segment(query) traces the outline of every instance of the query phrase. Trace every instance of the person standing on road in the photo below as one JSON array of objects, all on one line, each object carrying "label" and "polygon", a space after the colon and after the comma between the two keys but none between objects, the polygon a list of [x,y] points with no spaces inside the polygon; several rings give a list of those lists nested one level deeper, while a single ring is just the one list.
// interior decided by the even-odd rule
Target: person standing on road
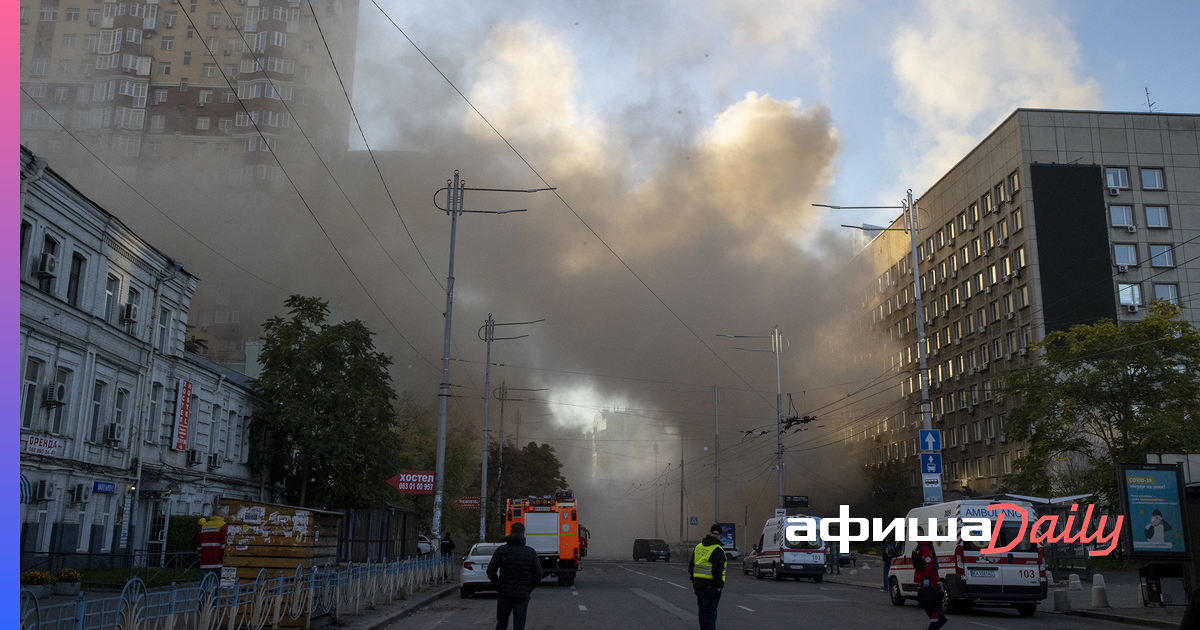
[{"label": "person standing on road", "polygon": [[456,545],[452,540],[449,530],[443,534],[443,536],[440,545],[440,553],[444,556],[453,554],[456,547]]},{"label": "person standing on road", "polygon": [[886,539],[883,545],[881,556],[883,565],[882,576],[883,574],[883,585],[880,592],[887,592],[890,587],[889,581],[890,575],[890,568],[892,561],[896,556],[896,546],[894,541]]},{"label": "person standing on road", "polygon": [[506,544],[497,549],[488,564],[487,573],[490,582],[497,591],[497,619],[496,630],[507,630],[509,616],[512,616],[514,630],[524,630],[529,601],[533,590],[542,579],[543,574],[537,554],[533,549],[525,544],[525,526],[518,522],[512,524],[509,535],[503,539]]},{"label": "person standing on road", "polygon": [[200,518],[194,538],[194,544],[199,557],[199,565],[202,583],[204,578],[209,574],[213,574],[215,579],[214,587],[219,587],[223,562],[223,556],[228,530],[225,519],[227,512],[223,506],[218,506],[213,509],[213,515],[209,519]]},{"label": "person standing on road", "polygon": [[[918,587],[918,604],[924,608],[929,618],[929,630],[937,630],[949,622],[941,610],[942,597],[940,586],[940,578],[936,551],[930,541],[919,541],[912,555],[912,559],[914,570],[914,581]],[[918,536],[924,537],[925,531],[922,526],[918,531]]]},{"label": "person standing on road", "polygon": [[715,630],[718,609],[726,574],[726,558],[720,539],[722,531],[718,524],[713,524],[709,533],[695,548],[688,569],[697,599],[699,614],[700,630]]}]

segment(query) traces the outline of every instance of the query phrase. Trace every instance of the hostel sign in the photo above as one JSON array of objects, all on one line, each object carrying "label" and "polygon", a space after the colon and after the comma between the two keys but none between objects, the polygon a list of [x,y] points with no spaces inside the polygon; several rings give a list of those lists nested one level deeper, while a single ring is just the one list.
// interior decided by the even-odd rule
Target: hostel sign
[{"label": "hostel sign", "polygon": [[191,412],[191,402],[193,387],[192,382],[181,379],[178,383],[177,392],[174,429],[173,450],[179,451],[187,449],[187,442]]},{"label": "hostel sign", "polygon": [[433,494],[434,479],[435,477],[434,471],[404,471],[388,480],[387,481],[388,485],[394,487],[404,494],[411,494],[426,495]]}]

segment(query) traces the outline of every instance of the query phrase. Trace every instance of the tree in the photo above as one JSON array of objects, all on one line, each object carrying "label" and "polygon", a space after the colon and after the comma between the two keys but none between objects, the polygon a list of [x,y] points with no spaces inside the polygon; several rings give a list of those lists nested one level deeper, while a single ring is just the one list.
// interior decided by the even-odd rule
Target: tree
[{"label": "tree", "polygon": [[[499,445],[495,443],[489,444],[488,519],[488,540],[499,540],[503,535],[503,513],[496,509],[498,495],[502,506],[504,499],[552,495],[556,489],[570,487],[561,473],[562,464],[549,444],[541,444],[531,441],[522,449],[511,442],[505,441],[503,453],[503,485],[497,491]],[[474,478],[474,488],[480,488],[480,476],[477,471]]]},{"label": "tree", "polygon": [[316,298],[292,295],[285,301],[291,319],[276,317],[264,323],[265,337],[261,354],[262,374],[254,383],[262,406],[251,425],[250,467],[285,484],[288,501],[302,506],[347,508],[375,506],[392,497],[383,481],[395,474],[395,459],[401,445],[393,403],[396,397],[388,370],[392,359],[374,349],[372,334],[361,320],[327,324],[328,304]]},{"label": "tree", "polygon": [[1180,307],[1156,300],[1142,320],[1117,324],[1109,320],[1051,333],[1030,348],[1041,356],[1038,362],[1004,373],[998,379],[998,401],[1017,400],[1004,426],[1004,435],[1014,442],[1029,441],[1029,453],[1015,462],[1016,472],[1005,479],[1003,490],[1043,496],[1094,493],[1104,508],[1117,509],[1116,466],[1121,463],[1144,462],[1147,452],[1195,452],[1200,446],[1200,334],[1190,323],[1179,319]]}]

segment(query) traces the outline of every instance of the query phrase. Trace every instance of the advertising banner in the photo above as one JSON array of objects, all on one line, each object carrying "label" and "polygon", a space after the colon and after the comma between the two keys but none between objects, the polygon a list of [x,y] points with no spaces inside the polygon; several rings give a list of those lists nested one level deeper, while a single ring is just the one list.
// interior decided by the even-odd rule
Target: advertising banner
[{"label": "advertising banner", "polygon": [[458,507],[466,509],[478,509],[480,506],[480,497],[463,497],[458,499],[455,503]]},{"label": "advertising banner", "polygon": [[732,546],[735,544],[736,532],[736,525],[733,523],[719,523],[722,532],[720,538],[722,546]]},{"label": "advertising banner", "polygon": [[1177,465],[1149,464],[1124,464],[1119,467],[1119,490],[1123,511],[1127,514],[1125,535],[1131,556],[1135,558],[1156,559],[1188,558],[1183,485],[1181,468]]},{"label": "advertising banner", "polygon": [[426,495],[433,494],[435,476],[434,471],[404,471],[387,481],[388,485],[397,488],[401,493],[410,494]]},{"label": "advertising banner", "polygon": [[25,452],[31,454],[45,455],[59,458],[62,454],[64,442],[54,438],[37,435],[30,435],[27,440]]},{"label": "advertising banner", "polygon": [[193,387],[192,381],[179,380],[177,390],[174,436],[172,448],[177,451],[186,450],[191,411],[191,402]]}]

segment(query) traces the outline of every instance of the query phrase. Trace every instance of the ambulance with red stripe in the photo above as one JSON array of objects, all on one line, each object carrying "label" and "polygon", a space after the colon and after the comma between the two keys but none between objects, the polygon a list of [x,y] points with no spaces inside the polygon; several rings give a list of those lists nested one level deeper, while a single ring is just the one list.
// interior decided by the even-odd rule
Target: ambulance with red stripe
[{"label": "ambulance with red stripe", "polygon": [[753,563],[753,572],[756,578],[761,579],[768,574],[776,582],[788,576],[797,580],[803,577],[811,578],[818,583],[822,582],[825,569],[827,548],[825,542],[817,535],[813,541],[786,540],[786,531],[789,526],[798,526],[806,519],[810,519],[819,533],[820,518],[796,515],[787,517],[776,517],[766,521],[762,535],[757,545]]},{"label": "ambulance with red stripe", "polygon": [[[1036,517],[1030,503],[1016,501],[1008,503],[1028,511],[1028,525],[1022,533],[1022,514],[1014,509],[988,510],[996,502],[988,500],[960,500],[913,509],[907,514],[906,527],[911,527],[913,518],[929,534],[931,518],[936,522],[938,535],[945,536],[948,529],[948,519],[955,518],[959,524],[956,540],[931,541],[937,555],[943,592],[943,611],[968,606],[1013,606],[1023,616],[1032,616],[1036,613],[1038,603],[1047,597],[1047,581],[1043,544],[1029,542],[1029,532]],[[906,531],[907,542],[898,543],[898,556],[892,561],[889,580],[890,597],[893,605],[902,606],[906,599],[916,599],[918,586],[913,580],[912,552],[917,543],[912,540],[913,534]],[[990,519],[994,530],[1000,512],[1004,514],[999,534],[995,536],[996,547],[1001,549],[1020,538],[1009,551],[998,554],[982,554],[980,550],[988,547],[990,543],[963,540],[962,531],[963,519]]]}]

